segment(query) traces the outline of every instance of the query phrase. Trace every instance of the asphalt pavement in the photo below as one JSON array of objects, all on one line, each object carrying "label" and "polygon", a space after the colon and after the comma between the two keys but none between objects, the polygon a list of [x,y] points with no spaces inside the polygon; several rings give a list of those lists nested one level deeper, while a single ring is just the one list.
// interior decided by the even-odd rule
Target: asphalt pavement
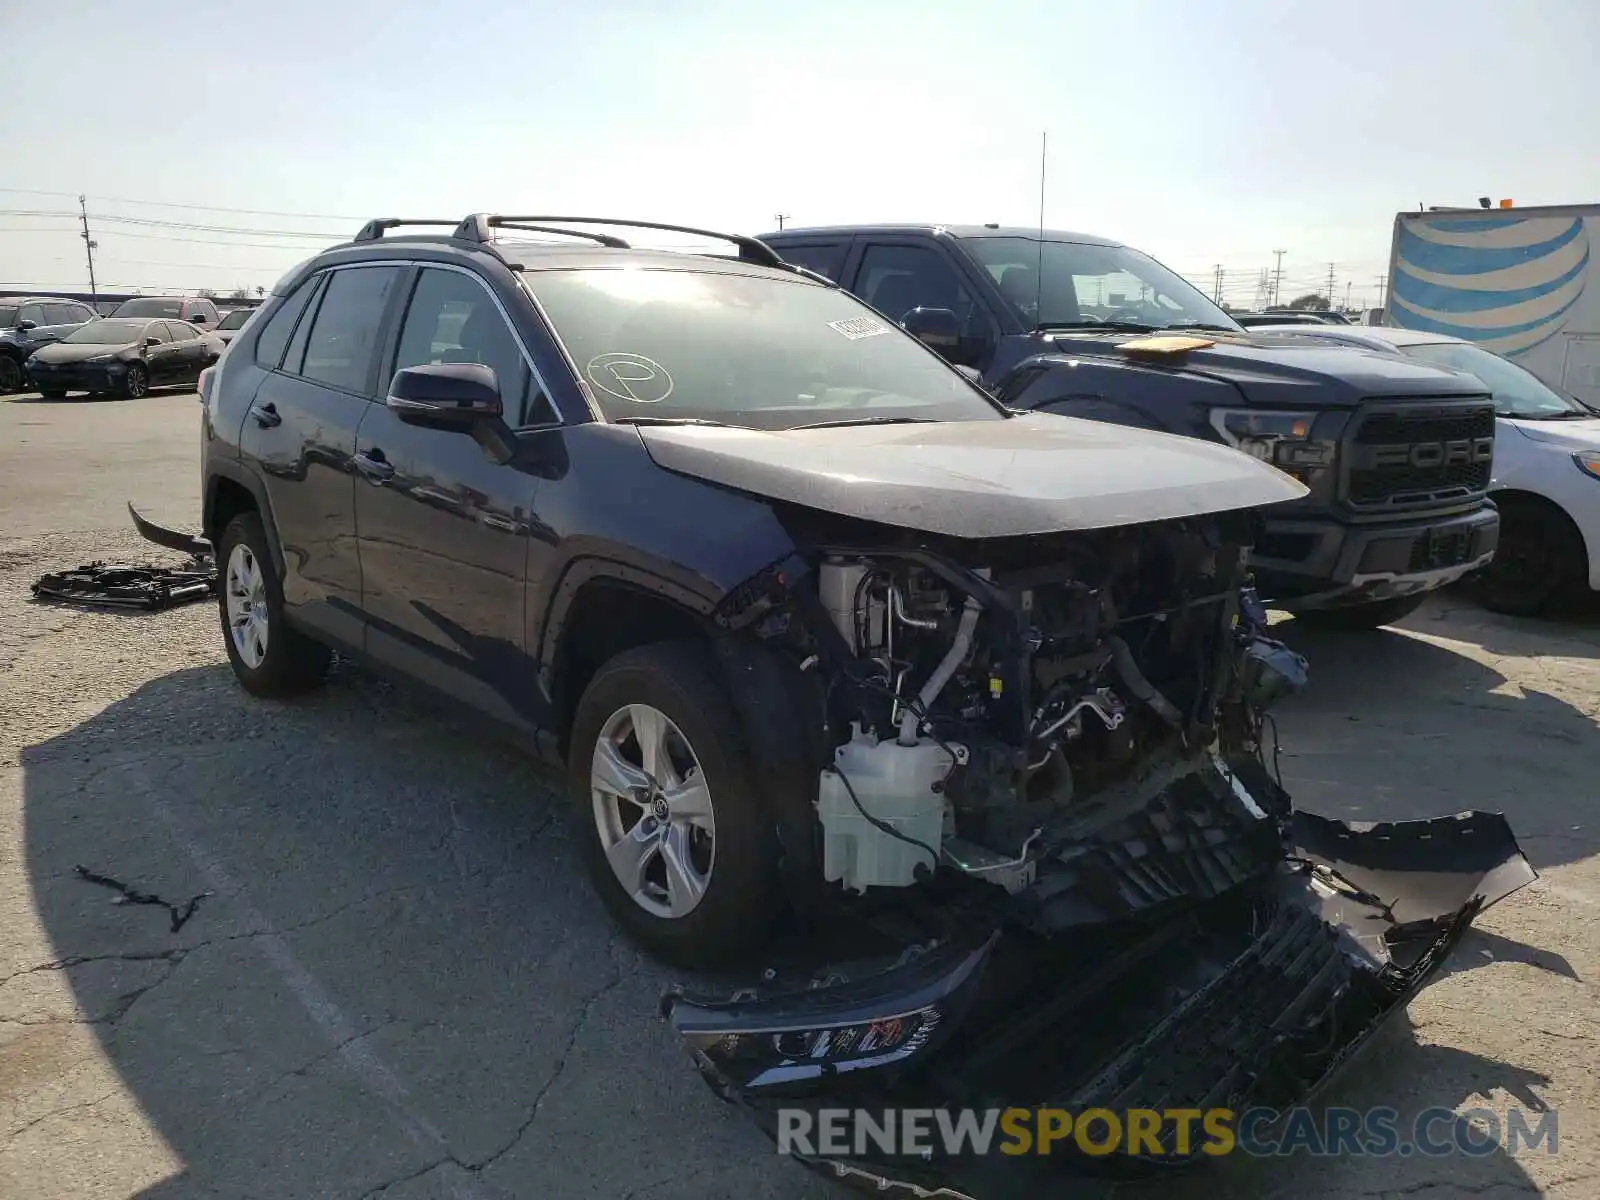
[{"label": "asphalt pavement", "polygon": [[[197,525],[198,409],[192,393],[132,401],[0,399],[0,1198],[535,1197],[834,1197],[848,1194],[792,1164],[704,1089],[655,1011],[670,973],[637,954],[605,917],[579,867],[565,802],[550,774],[424,699],[339,665],[323,691],[291,705],[252,700],[232,682],[211,605],[149,615],[83,612],[31,603],[26,586],[41,572],[98,558],[137,562],[162,554],[131,533],[126,500],[167,525]],[[1283,774],[1301,806],[1366,819],[1504,808],[1543,878],[1486,915],[1440,979],[1321,1100],[1334,1105],[1558,1110],[1559,1151],[1444,1158],[1234,1160],[1129,1196],[1315,1197],[1599,1196],[1600,942],[1600,620],[1509,621],[1447,595],[1393,630],[1342,639],[1282,628],[1312,659],[1312,689],[1282,710]],[[166,907],[124,904],[75,872],[79,865],[195,911],[176,933]]]}]

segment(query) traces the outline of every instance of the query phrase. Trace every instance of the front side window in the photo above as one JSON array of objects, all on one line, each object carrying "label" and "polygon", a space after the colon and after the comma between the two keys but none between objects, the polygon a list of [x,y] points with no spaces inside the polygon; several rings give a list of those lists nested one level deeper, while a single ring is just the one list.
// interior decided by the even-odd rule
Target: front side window
[{"label": "front side window", "polygon": [[367,392],[382,319],[391,293],[399,278],[399,267],[353,267],[333,271],[306,340],[301,374],[310,380],[356,392]]},{"label": "front side window", "polygon": [[516,427],[554,422],[555,414],[529,368],[518,343],[483,284],[458,272],[430,268],[421,271],[410,301],[398,345],[393,370],[433,363],[480,363],[495,370],[507,421]]},{"label": "front side window", "polygon": [[544,308],[592,396],[608,420],[697,419],[764,429],[788,429],[810,424],[875,420],[1003,420],[1005,415],[961,375],[895,325],[866,308],[846,292],[796,278],[680,269],[594,269],[531,272],[523,277]]},{"label": "front side window", "polygon": [[151,323],[141,319],[103,318],[88,323],[62,339],[64,344],[126,345],[141,342]]},{"label": "front side window", "polygon": [[1565,418],[1568,414],[1585,417],[1594,415],[1587,408],[1551,389],[1524,368],[1494,353],[1466,343],[1428,343],[1398,346],[1398,350],[1408,357],[1449,370],[1468,373],[1478,378],[1492,392],[1497,416],[1532,420]]},{"label": "front side window", "polygon": [[992,277],[1001,293],[1026,326],[1049,328],[1090,328],[1104,324],[1158,329],[1199,328],[1239,331],[1241,327],[1219,307],[1190,284],[1148,256],[1126,247],[1020,237],[999,236],[960,238],[960,246]]},{"label": "front side window", "polygon": [[21,306],[19,321],[31,321],[37,326],[42,326],[48,323],[44,306],[40,304],[29,304]]}]

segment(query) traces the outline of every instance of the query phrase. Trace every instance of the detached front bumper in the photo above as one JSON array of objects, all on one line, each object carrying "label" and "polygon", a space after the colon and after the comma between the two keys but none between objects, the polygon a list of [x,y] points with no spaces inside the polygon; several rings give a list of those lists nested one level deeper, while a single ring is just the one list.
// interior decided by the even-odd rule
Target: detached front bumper
[{"label": "detached front bumper", "polygon": [[1250,558],[1263,596],[1297,609],[1327,608],[1385,600],[1436,590],[1490,563],[1498,543],[1500,519],[1495,508],[1486,505],[1479,510],[1458,515],[1371,526],[1341,524],[1331,520],[1266,520],[1263,537]]},{"label": "detached front bumper", "polygon": [[[840,1108],[875,1113],[932,1110],[957,1123],[963,1110],[1170,1111],[1286,1107],[1314,1093],[1437,973],[1478,912],[1536,878],[1502,816],[1478,813],[1427,821],[1358,826],[1298,812],[1280,821],[1249,800],[1245,809],[1282,834],[1273,856],[1243,883],[1221,889],[1208,864],[1215,850],[1192,856],[1218,815],[1204,804],[1187,824],[1167,798],[1164,817],[1123,840],[1103,884],[1125,894],[1104,904],[1107,920],[1044,937],[1016,926],[969,939],[953,938],[890,965],[840,965],[796,986],[715,998],[670,991],[662,1005],[713,1090],[744,1108],[781,1146],[817,1169],[900,1196],[996,1197],[1035,1192],[1040,1170],[1076,1169],[1083,1178],[1124,1176],[1185,1166],[1201,1156],[1163,1128],[1159,1155],[1144,1146],[1090,1159],[1066,1141],[1047,1161],[941,1147],[919,1154],[857,1138],[846,1155],[783,1147],[782,1124]],[[1154,892],[1178,896],[1152,916],[1131,900]],[[1244,843],[1230,837],[1224,843],[1235,860]]]}]

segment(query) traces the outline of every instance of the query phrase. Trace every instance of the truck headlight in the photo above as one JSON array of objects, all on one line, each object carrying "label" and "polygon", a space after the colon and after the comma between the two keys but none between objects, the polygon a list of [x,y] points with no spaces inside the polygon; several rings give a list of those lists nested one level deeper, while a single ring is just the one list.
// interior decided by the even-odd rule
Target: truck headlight
[{"label": "truck headlight", "polygon": [[1595,478],[1600,479],[1600,451],[1581,451],[1573,454],[1573,460],[1580,470]]},{"label": "truck headlight", "polygon": [[1311,432],[1317,413],[1218,408],[1210,411],[1210,423],[1228,445],[1293,474],[1305,469],[1329,465],[1332,460],[1332,447],[1326,443],[1311,440]]}]

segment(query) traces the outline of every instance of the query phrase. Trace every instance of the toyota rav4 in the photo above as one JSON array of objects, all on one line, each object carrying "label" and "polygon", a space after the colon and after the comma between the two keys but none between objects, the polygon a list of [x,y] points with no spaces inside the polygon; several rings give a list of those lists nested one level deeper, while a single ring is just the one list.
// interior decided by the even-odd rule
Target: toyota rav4
[{"label": "toyota rav4", "polygon": [[[1307,487],[1273,466],[1223,445],[1063,416],[1012,413],[927,347],[857,299],[750,238],[674,229],[728,248],[721,254],[639,250],[592,218],[471,216],[439,233],[400,234],[384,219],[287,275],[207,379],[203,394],[205,531],[218,555],[221,636],[237,677],[252,693],[280,697],[318,683],[334,650],[415,679],[565,765],[577,840],[600,898],[638,943],[676,964],[785,965],[725,996],[672,991],[663,1004],[709,1083],[768,1125],[779,1106],[1005,1103],[1160,1108],[1287,1103],[1318,1084],[1431,976],[1478,911],[1533,877],[1502,818],[1480,814],[1362,829],[1294,810],[1271,771],[1266,706],[1304,681],[1305,661],[1271,636],[1247,576],[1258,511],[1304,497]],[[971,1163],[901,1159],[888,1151],[813,1160],[816,1166],[924,1195],[959,1187]]]}]

